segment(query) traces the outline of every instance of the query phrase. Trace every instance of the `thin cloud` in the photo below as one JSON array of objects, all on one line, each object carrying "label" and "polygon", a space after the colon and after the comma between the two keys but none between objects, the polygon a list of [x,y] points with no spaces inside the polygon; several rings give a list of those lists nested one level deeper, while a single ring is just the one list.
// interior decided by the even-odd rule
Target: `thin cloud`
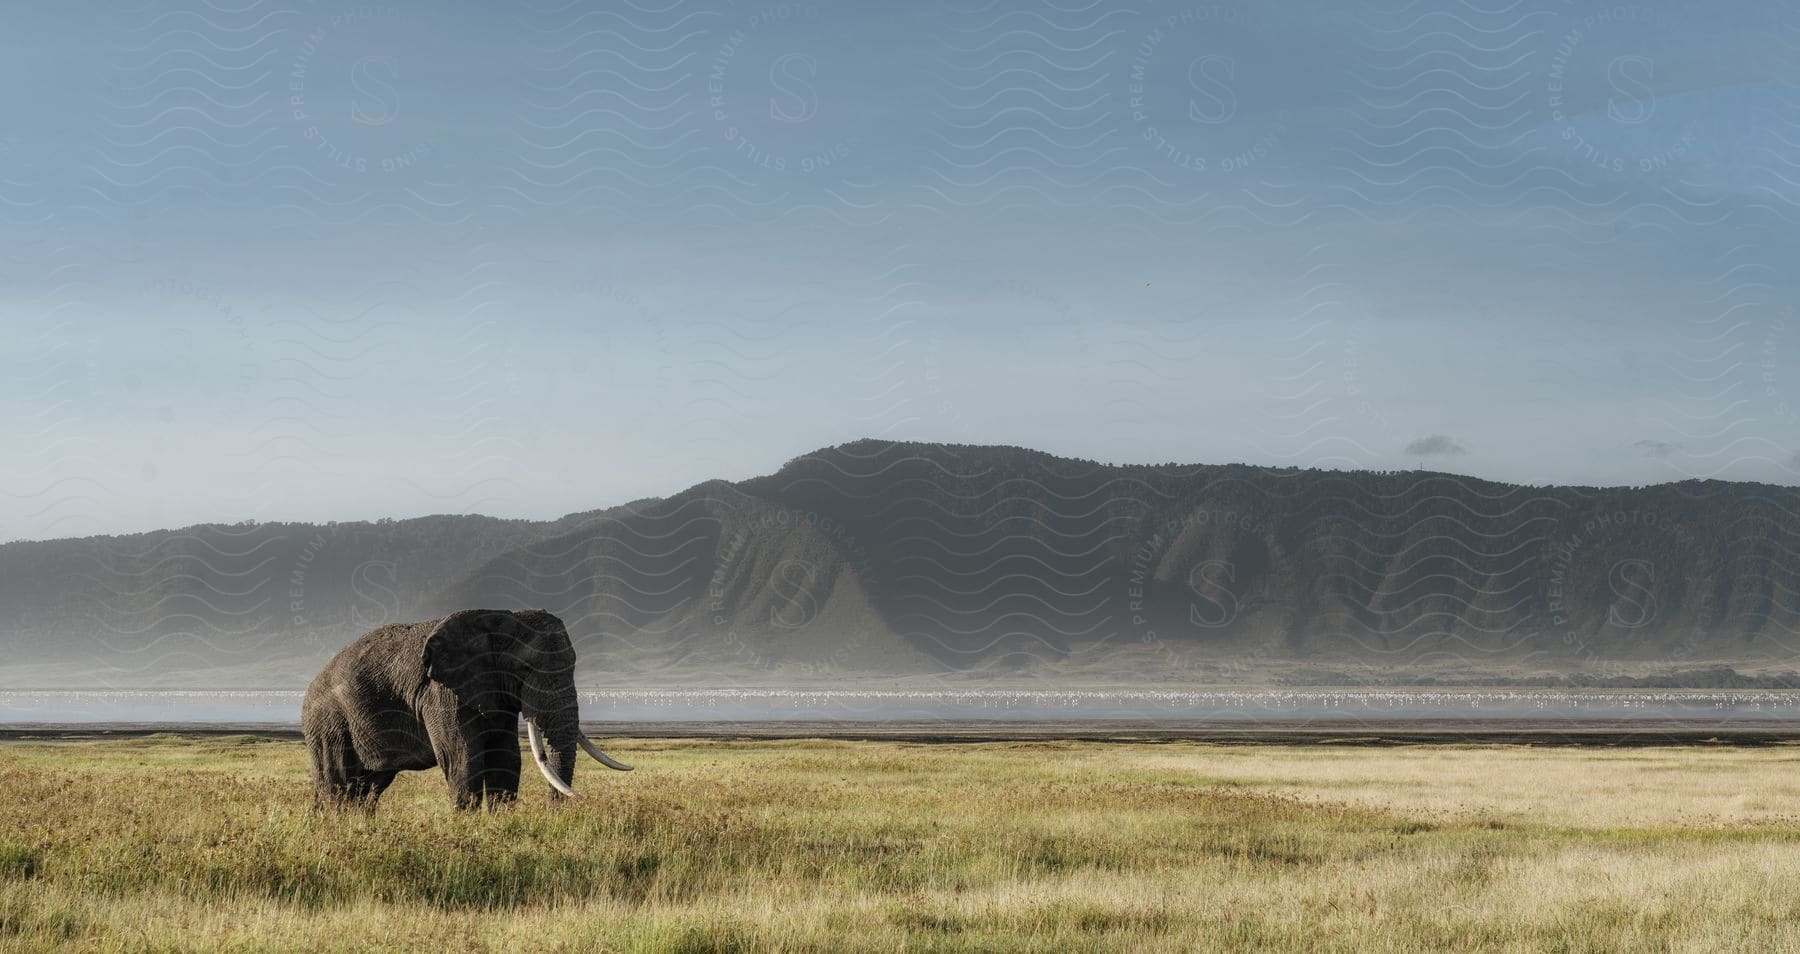
[{"label": "thin cloud", "polygon": [[1454,455],[1467,453],[1466,448],[1455,439],[1447,435],[1438,434],[1429,436],[1415,440],[1406,445],[1404,453],[1410,455]]},{"label": "thin cloud", "polygon": [[1660,459],[1671,457],[1680,451],[1679,445],[1670,442],[1651,440],[1640,440],[1631,445],[1645,456]]}]

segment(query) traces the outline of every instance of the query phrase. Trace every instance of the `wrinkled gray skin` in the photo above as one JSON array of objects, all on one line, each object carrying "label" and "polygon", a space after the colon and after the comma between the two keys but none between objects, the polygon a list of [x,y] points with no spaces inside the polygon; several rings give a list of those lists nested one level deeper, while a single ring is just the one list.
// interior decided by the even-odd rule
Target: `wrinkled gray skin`
[{"label": "wrinkled gray skin", "polygon": [[338,807],[358,805],[370,810],[398,772],[441,766],[454,806],[464,809],[513,801],[519,789],[522,762],[517,720],[522,713],[545,734],[548,765],[565,784],[572,784],[579,731],[577,697],[573,679],[575,655],[563,621],[545,610],[463,610],[438,620],[377,627],[336,653],[309,686],[303,701],[302,722],[318,804]]}]

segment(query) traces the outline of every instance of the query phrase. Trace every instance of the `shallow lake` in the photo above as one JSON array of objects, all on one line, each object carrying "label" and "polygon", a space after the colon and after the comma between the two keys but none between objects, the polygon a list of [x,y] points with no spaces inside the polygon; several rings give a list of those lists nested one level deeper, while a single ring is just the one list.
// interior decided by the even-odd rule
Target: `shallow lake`
[{"label": "shallow lake", "polygon": [[[1800,692],[1756,691],[1393,689],[1075,689],[797,690],[728,688],[675,690],[582,690],[580,707],[585,721],[838,721],[1054,721],[1177,719],[1235,723],[1357,720],[1644,720],[1675,719],[1726,724],[1744,720],[1800,723]],[[197,690],[0,690],[0,723],[252,723],[295,725],[299,719],[301,691]]]}]

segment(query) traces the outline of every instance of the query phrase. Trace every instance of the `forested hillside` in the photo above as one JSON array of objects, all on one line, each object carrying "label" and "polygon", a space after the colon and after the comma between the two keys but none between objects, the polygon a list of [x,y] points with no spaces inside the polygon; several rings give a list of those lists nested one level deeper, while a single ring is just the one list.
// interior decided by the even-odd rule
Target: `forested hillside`
[{"label": "forested hillside", "polygon": [[455,591],[457,602],[550,606],[578,624],[587,664],[613,672],[674,670],[731,675],[740,670],[1061,674],[1099,680],[1223,680],[1353,672],[1381,681],[1427,674],[1642,673],[1720,663],[1763,669],[1789,666],[1800,643],[1799,498],[1792,489],[1704,480],[1640,488],[1521,487],[1424,472],[1359,473],[1206,465],[1108,466],[1015,448],[862,442],[804,455],[772,475],[732,484],[713,482],[497,557]]},{"label": "forested hillside", "polygon": [[1703,480],[1638,488],[1523,487],[1426,472],[1341,472],[1224,465],[1104,465],[1016,448],[861,441],[800,456],[772,475],[733,483],[712,480],[669,497],[542,522],[444,516],[371,524],[210,526],[134,536],[10,544],[0,548],[0,640],[32,679],[55,667],[102,685],[193,680],[217,672],[267,684],[300,685],[332,650],[371,625],[477,605],[549,607],[570,622],[586,682],[619,685],[829,683],[859,677],[1010,678],[1075,682],[1411,681],[1579,674],[1593,680],[1636,678],[1724,663],[1752,673],[1792,669],[1800,635],[1800,496],[1791,488]]}]

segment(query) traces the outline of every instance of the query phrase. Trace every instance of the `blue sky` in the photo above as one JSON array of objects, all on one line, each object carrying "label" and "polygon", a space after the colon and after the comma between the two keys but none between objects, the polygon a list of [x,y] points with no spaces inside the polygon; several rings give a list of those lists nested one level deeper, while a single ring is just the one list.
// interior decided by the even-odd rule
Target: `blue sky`
[{"label": "blue sky", "polygon": [[37,7],[13,13],[0,47],[9,128],[0,138],[0,320],[8,333],[0,426],[15,454],[0,463],[0,538],[42,538],[241,519],[353,519],[452,511],[545,517],[771,470],[796,453],[860,437],[1011,443],[1101,460],[1442,469],[1522,482],[1647,483],[1695,476],[1793,482],[1800,443],[1800,328],[1792,271],[1800,171],[1800,17],[1774,5],[1437,4],[895,3],[760,4],[233,3]]}]

